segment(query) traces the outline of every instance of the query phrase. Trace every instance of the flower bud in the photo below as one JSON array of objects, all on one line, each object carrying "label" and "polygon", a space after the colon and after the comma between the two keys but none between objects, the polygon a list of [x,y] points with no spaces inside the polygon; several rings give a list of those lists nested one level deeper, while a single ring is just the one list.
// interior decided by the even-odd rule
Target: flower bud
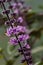
[{"label": "flower bud", "polygon": [[22,52],[22,49],[19,48],[18,51],[21,52]]},{"label": "flower bud", "polygon": [[21,17],[20,16],[17,20],[18,23],[23,23],[23,18]]},{"label": "flower bud", "polygon": [[10,12],[10,10],[7,10],[3,11],[3,14],[9,14]]},{"label": "flower bud", "polygon": [[12,9],[14,7],[11,5],[10,4],[9,9]]},{"label": "flower bud", "polygon": [[11,22],[7,21],[5,23],[5,27],[7,25],[8,26],[11,24],[9,23]]}]

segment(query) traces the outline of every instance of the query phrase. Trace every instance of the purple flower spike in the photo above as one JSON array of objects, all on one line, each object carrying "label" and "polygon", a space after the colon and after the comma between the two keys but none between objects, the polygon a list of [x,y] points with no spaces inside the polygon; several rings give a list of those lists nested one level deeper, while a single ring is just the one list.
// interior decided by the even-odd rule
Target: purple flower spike
[{"label": "purple flower spike", "polygon": [[[14,0],[14,3],[12,5],[10,1],[12,0],[6,0],[6,2],[8,2],[10,6],[9,7],[10,10],[6,10],[5,4],[2,2],[5,2],[5,0],[0,0],[0,4],[1,2],[5,11],[4,10],[3,14],[6,14],[8,19],[8,21],[4,24],[9,26],[9,28],[7,28],[7,30],[5,34],[9,37],[10,37],[9,43],[12,45],[18,45],[19,43],[20,48],[17,50],[19,51],[21,55],[23,55],[22,63],[26,61],[27,63],[27,65],[32,65],[32,60],[31,49],[28,43],[27,43],[30,38],[29,33],[31,32],[27,30],[29,29],[26,28],[27,25],[25,25],[26,21],[25,23],[25,16],[27,13],[29,8],[27,8],[27,5],[26,7],[23,0],[17,1],[19,0]],[[12,14],[11,12],[11,17],[13,17],[13,19],[10,19],[9,13],[11,9]],[[30,9],[31,9],[31,8],[30,7]],[[22,46],[22,44],[23,44],[23,45]]]},{"label": "purple flower spike", "polygon": [[11,37],[9,43],[12,45],[17,45],[18,43],[17,39],[15,38],[17,37]]}]

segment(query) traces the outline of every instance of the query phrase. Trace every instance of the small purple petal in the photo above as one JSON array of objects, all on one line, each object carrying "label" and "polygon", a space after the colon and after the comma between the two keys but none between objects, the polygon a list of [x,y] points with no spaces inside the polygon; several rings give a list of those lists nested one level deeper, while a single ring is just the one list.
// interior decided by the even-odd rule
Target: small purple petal
[{"label": "small purple petal", "polygon": [[19,41],[24,41],[23,35],[19,35],[18,38]]},{"label": "small purple petal", "polygon": [[19,12],[18,8],[17,10],[16,8],[14,11],[15,14],[18,14]]},{"label": "small purple petal", "polygon": [[20,23],[24,22],[23,21],[23,18],[21,17],[19,17],[17,21]]},{"label": "small purple petal", "polygon": [[24,35],[25,40],[29,39],[31,37],[27,34]]},{"label": "small purple petal", "polygon": [[24,33],[26,32],[26,28],[22,26],[17,26],[17,31]]},{"label": "small purple petal", "polygon": [[17,6],[17,3],[13,3],[15,4],[12,4],[14,10]]},{"label": "small purple petal", "polygon": [[13,31],[12,27],[8,28],[7,29],[6,34],[7,36],[11,36]]},{"label": "small purple petal", "polygon": [[27,40],[29,37],[27,34],[23,35],[24,34],[18,36],[18,38],[19,41],[27,41]]},{"label": "small purple petal", "polygon": [[16,31],[16,27],[13,27],[13,33],[14,35],[19,33]]},{"label": "small purple petal", "polygon": [[30,45],[26,43],[24,45],[25,47],[30,49]]},{"label": "small purple petal", "polygon": [[13,45],[17,45],[18,43],[17,39],[15,38],[17,37],[11,37],[9,43]]},{"label": "small purple petal", "polygon": [[23,8],[23,7],[22,3],[19,2],[18,4],[19,8]]}]

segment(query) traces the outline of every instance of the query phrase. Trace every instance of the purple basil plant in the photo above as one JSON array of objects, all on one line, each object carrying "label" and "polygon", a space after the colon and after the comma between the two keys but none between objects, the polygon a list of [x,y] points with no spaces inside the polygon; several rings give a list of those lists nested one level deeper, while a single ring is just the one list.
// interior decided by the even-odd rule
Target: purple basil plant
[{"label": "purple basil plant", "polygon": [[[29,34],[27,33],[28,29],[27,30],[25,17],[26,12],[28,12],[28,9],[25,5],[23,0],[17,1],[19,0],[14,0],[14,2],[15,3],[11,4],[11,0],[0,0],[0,3],[2,3],[4,9],[3,14],[6,14],[8,19],[7,23],[6,21],[5,24],[5,25],[9,26],[8,27],[5,34],[6,34],[6,36],[10,37],[9,44],[14,45],[14,46],[19,45],[20,48],[18,50],[21,54],[22,56],[23,54],[23,58],[21,62],[24,63],[26,60],[27,64],[28,65],[33,65],[32,61],[31,48],[29,44],[28,45],[27,40],[31,39],[30,38]],[[5,4],[3,3],[8,2],[9,6],[9,10],[6,10]],[[12,19],[11,20],[9,16],[10,10],[12,11],[11,16],[15,17]],[[22,45],[23,43],[23,47]]]}]

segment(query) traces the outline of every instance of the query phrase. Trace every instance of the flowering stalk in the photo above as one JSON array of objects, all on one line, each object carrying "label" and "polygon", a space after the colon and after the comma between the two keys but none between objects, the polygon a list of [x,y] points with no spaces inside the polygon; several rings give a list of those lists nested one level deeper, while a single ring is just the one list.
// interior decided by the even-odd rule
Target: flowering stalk
[{"label": "flowering stalk", "polygon": [[[27,61],[26,57],[24,53],[24,51],[19,41],[18,42],[20,47],[19,52],[21,48],[22,52],[21,52],[24,56],[25,60],[24,58],[24,62],[26,60]],[[10,0],[9,2],[8,2],[11,7],[11,5]],[[13,13],[13,9],[11,8],[12,13]],[[26,63],[29,65],[28,62]],[[16,37],[17,39],[17,36]],[[22,59],[22,61],[23,61],[23,60]]]},{"label": "flowering stalk", "polygon": [[[3,2],[2,3],[2,4],[4,8],[5,12],[6,10],[6,9]],[[18,42],[21,49],[22,49],[22,47],[19,41]],[[7,13],[6,14],[7,15],[9,22],[10,20],[10,19]],[[26,59],[25,55],[24,54],[25,59]],[[22,50],[23,55],[24,53]],[[11,27],[12,27],[12,26],[11,25]],[[17,39],[17,36],[16,37]]]},{"label": "flowering stalk", "polygon": [[[8,11],[6,9],[5,5],[4,5],[4,2],[2,2],[3,7],[5,11],[5,13],[7,15],[7,17],[10,23],[9,24],[10,24],[10,28],[7,29],[7,33],[6,34],[7,36],[14,36],[10,38],[10,41],[9,41],[11,44],[16,45],[19,44],[20,48],[19,50],[21,52],[21,54],[23,54],[24,55],[24,60],[22,60],[24,62],[26,61],[27,62],[27,65],[32,65],[32,57],[31,57],[31,50],[30,50],[30,46],[27,44],[27,41],[29,38],[28,34],[26,32],[27,30],[26,27],[21,25],[21,26],[20,25],[14,26],[14,25],[12,25],[12,21],[10,19],[8,14],[9,14]],[[15,23],[20,23],[20,24],[24,22],[24,20],[23,17],[21,16],[21,14],[19,15],[20,12],[22,11],[20,9],[23,9],[23,2],[20,2],[18,3],[18,2],[15,2],[13,7],[14,7],[14,13],[17,15],[17,18],[13,20],[13,24],[15,22]],[[23,47],[21,46],[21,42],[26,44],[23,45]],[[10,0],[9,3],[11,5]],[[22,5],[22,8],[21,5]],[[12,10],[13,11],[13,10]],[[15,36],[15,37],[14,37]],[[24,46],[25,45],[25,46]],[[25,51],[24,51],[25,50]]]}]

